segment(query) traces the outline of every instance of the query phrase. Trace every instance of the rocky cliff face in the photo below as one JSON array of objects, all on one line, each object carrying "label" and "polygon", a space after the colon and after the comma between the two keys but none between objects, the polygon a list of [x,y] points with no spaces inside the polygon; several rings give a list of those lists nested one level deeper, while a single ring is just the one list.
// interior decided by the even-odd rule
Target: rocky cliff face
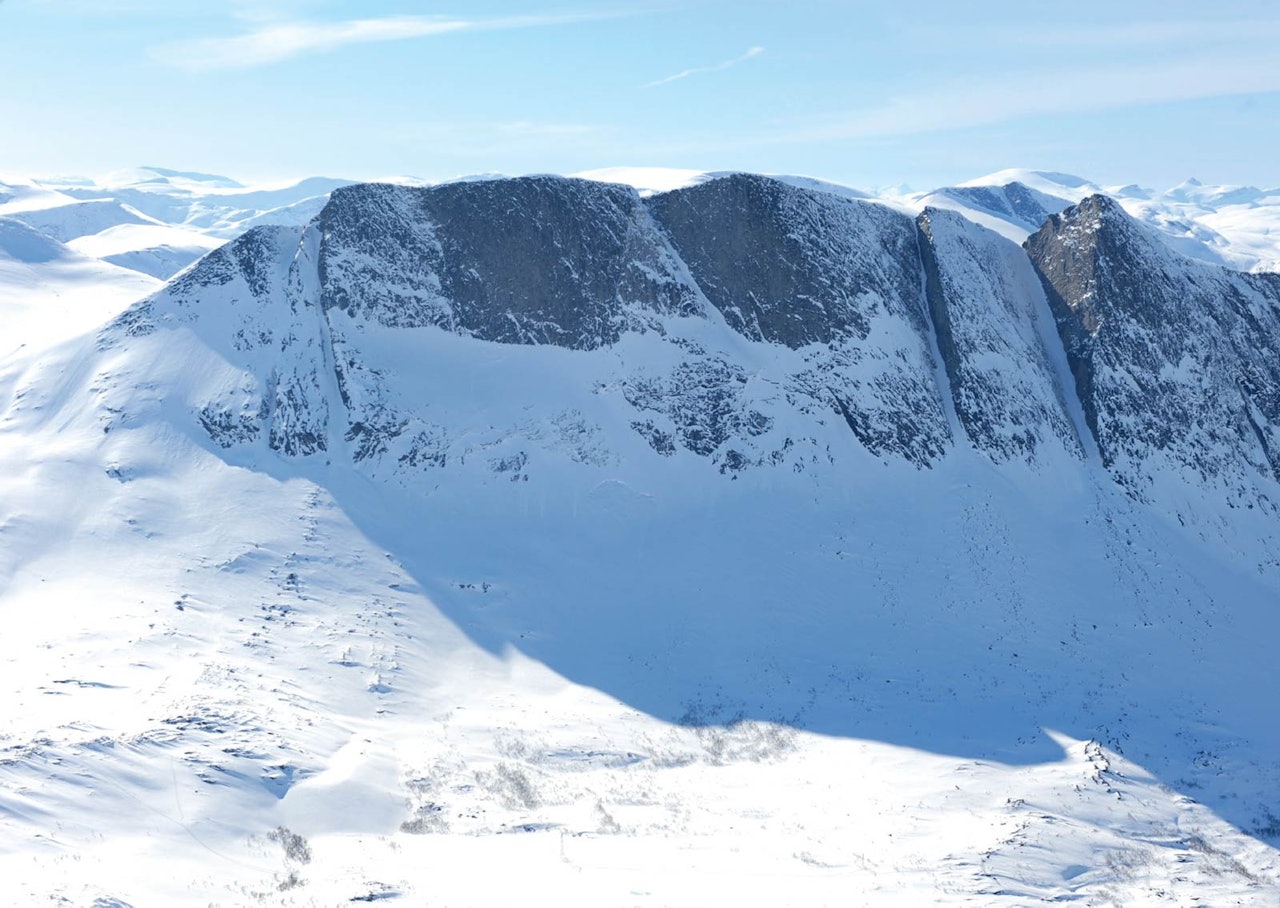
[{"label": "rocky cliff face", "polygon": [[917,220],[886,207],[749,175],[733,175],[643,200],[624,187],[552,177],[461,183],[426,189],[369,185],[340,190],[309,228],[255,230],[219,251],[116,324],[107,337],[187,324],[217,350],[230,374],[195,406],[201,428],[221,448],[265,446],[288,457],[347,458],[375,474],[410,477],[453,464],[526,480],[551,463],[611,465],[696,456],[726,475],[763,467],[799,471],[869,458],[927,467],[963,447],[999,463],[1018,462],[1043,470],[1096,449],[1111,474],[1135,497],[1146,497],[1158,474],[1226,484],[1238,502],[1267,501],[1280,474],[1280,277],[1234,273],[1176,257],[1108,200],[1098,196],[1049,219],[1022,249],[953,213],[928,208]]},{"label": "rocky cliff face", "polygon": [[779,345],[801,353],[805,365],[788,380],[794,394],[822,402],[837,411],[862,446],[876,455],[897,455],[923,466],[942,455],[951,441],[925,308],[917,239],[909,218],[882,206],[858,202],[751,175],[735,175],[655,197],[651,207],[699,288],[731,328],[754,343]]},{"label": "rocky cliff face", "polygon": [[1075,379],[1075,389],[1103,459],[1119,481],[1137,495],[1144,495],[1161,472],[1173,470],[1183,482],[1223,484],[1242,503],[1273,496],[1273,482],[1280,474],[1280,277],[1267,274],[1244,274],[1198,263],[1172,253],[1105,196],[1094,196],[1048,220],[1025,246],[1044,284]]},{"label": "rocky cliff face", "polygon": [[810,344],[868,338],[872,321],[881,316],[902,320],[923,334],[926,328],[920,304],[919,271],[915,237],[906,218],[885,208],[800,189],[766,177],[735,175],[658,196],[650,204],[699,286],[731,327],[753,341],[779,343],[795,350]]},{"label": "rocky cliff face", "polygon": [[551,177],[449,184],[428,189],[367,185],[338,190],[320,217],[320,273],[323,305],[397,327],[437,326],[485,340],[591,349],[616,342],[623,331],[645,329],[658,316],[695,314],[699,301],[636,194],[622,187]]}]

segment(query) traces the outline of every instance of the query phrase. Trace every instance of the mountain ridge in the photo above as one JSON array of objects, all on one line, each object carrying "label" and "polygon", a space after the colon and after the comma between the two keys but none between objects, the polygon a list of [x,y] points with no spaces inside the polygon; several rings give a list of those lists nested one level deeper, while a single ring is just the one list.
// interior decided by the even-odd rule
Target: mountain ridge
[{"label": "mountain ridge", "polygon": [[[323,309],[337,308],[357,319],[374,318],[388,328],[432,324],[481,340],[522,343],[552,343],[580,350],[616,343],[622,330],[653,330],[652,317],[706,317],[706,305],[718,309],[732,331],[752,342],[777,342],[796,350],[818,344],[841,346],[839,337],[856,341],[843,356],[847,367],[866,353],[857,353],[871,328],[854,301],[859,293],[900,308],[896,317],[917,333],[918,387],[935,401],[926,407],[918,397],[903,410],[916,416],[930,411],[936,439],[947,438],[942,397],[961,412],[966,429],[983,434],[974,426],[979,414],[997,412],[1002,403],[992,390],[974,404],[959,360],[974,341],[958,346],[950,339],[953,321],[963,331],[967,319],[983,317],[979,309],[949,318],[930,225],[943,214],[926,209],[915,225],[905,216],[874,204],[845,200],[780,183],[734,175],[642,199],[629,189],[597,189],[596,185],[546,177],[452,184],[438,188],[379,187],[377,202],[367,197],[375,188],[342,190],[319,217],[318,274]],[[781,234],[754,241],[739,225],[736,237],[714,226],[701,235],[698,226],[710,216],[709,209],[685,211],[692,200],[741,191],[743,187],[765,187],[810,206],[806,213],[825,211],[814,224],[797,227],[790,236],[841,236],[847,226],[834,230],[820,219],[847,212],[881,212],[863,243],[874,243],[892,224],[902,235],[894,240],[897,252],[876,252],[876,262],[900,260],[898,275],[888,284],[875,275],[881,266],[847,265],[852,283],[844,290],[831,283],[835,259],[819,259],[805,266],[805,253],[792,250],[775,259],[761,259],[788,241]],[[1052,423],[1049,434],[1072,446],[1065,399],[1079,391],[1049,374],[1047,348],[1024,266],[1013,257],[1020,276],[1007,275],[988,290],[995,299],[1031,294],[1018,336],[1003,343],[1023,349],[1022,357],[1047,377],[1033,396],[1045,407],[1038,417],[1005,417],[1006,425],[1036,426]],[[525,241],[507,233],[492,252],[478,253],[474,247],[459,246],[496,221],[483,202],[477,210],[481,221],[463,222],[450,234],[442,234],[429,209],[434,204],[466,208],[469,197],[492,192],[520,194],[526,186],[534,194],[524,215],[511,219],[512,229],[527,231]],[[638,262],[628,242],[648,244],[646,275],[662,275],[666,298],[649,297],[636,309],[604,288],[626,287],[583,256],[602,241],[614,242],[619,261]],[[1143,259],[1174,270],[1191,268],[1192,281],[1221,273],[1228,286],[1255,287],[1265,295],[1270,284],[1266,276],[1234,276],[1228,271],[1202,271],[1189,260],[1164,255],[1154,240],[1144,240]],[[980,241],[981,250],[971,250],[967,284],[951,295],[959,302],[999,254],[1010,256],[1009,247],[990,238]],[[180,294],[204,283],[230,280],[230,259],[218,256],[174,285]],[[1057,309],[1057,326],[1075,366],[1073,328],[1065,322],[1061,293],[1040,262],[1033,261]],[[539,257],[558,256],[563,272],[558,284],[522,286],[518,275],[539,271]],[[733,218],[738,225],[751,223],[750,207],[764,214],[764,222],[788,223],[796,216],[760,197]],[[350,287],[365,295],[386,284],[388,275],[420,274],[405,286],[409,296],[352,297]],[[566,226],[578,218],[585,232],[570,237],[536,225],[536,219],[554,211]],[[596,225],[584,212],[584,192],[604,198],[612,219]],[[508,308],[517,300],[538,298],[561,300],[557,312],[522,312]],[[716,266],[716,254],[728,261],[761,262],[758,274]],[[953,215],[946,215],[950,235],[985,235]],[[534,244],[514,263],[493,257],[499,248],[506,257],[514,241]],[[936,351],[942,351],[948,387],[933,387]],[[1102,204],[1129,223],[1118,206],[1095,195],[1070,212]],[[699,246],[698,235],[715,236],[726,251],[716,253]],[[364,247],[365,237],[399,237],[395,246]],[[1086,395],[1085,410],[1095,445],[1100,440],[1091,403]],[[229,256],[256,243],[256,232],[229,247]],[[575,283],[579,274],[598,275],[604,282],[595,287]],[[420,240],[409,241],[413,223],[430,224]],[[801,274],[816,275],[817,283],[804,290],[795,282]],[[1044,259],[1042,232],[1027,242]],[[263,283],[265,275],[245,272],[251,287]],[[254,254],[240,255],[241,267],[254,267]],[[1272,391],[1261,391],[1267,421]],[[826,403],[835,412],[849,409],[833,398]],[[362,234],[356,226],[366,220],[377,228]],[[393,205],[379,216],[368,206]],[[1274,377],[1252,379],[1272,389]],[[770,285],[790,271],[787,285]],[[925,442],[923,450],[940,451],[936,442]],[[750,311],[737,308],[739,300],[750,300]],[[847,250],[839,254],[844,262],[856,261]],[[551,326],[556,335],[537,334]],[[799,302],[807,311],[792,309]],[[1056,214],[1047,223],[1060,223]]]},{"label": "mountain ridge", "polygon": [[[1270,439],[1275,301],[1254,280],[1175,256],[1112,203],[1081,200],[1022,247],[947,210],[914,211],[737,174],[657,195],[557,178],[342,189],[306,224],[248,230],[91,335],[0,363],[0,602],[23,617],[0,665],[14,720],[0,735],[1,860],[19,897],[132,903],[443,897],[467,905],[553,889],[569,904],[738,900],[770,892],[780,902],[969,900],[1016,905],[1059,899],[1144,900],[1153,889],[1265,906],[1280,890],[1273,641],[1280,630],[1275,479],[1250,420]],[[478,879],[464,869],[498,854],[512,873]],[[719,868],[715,892],[696,887],[707,867]]]}]

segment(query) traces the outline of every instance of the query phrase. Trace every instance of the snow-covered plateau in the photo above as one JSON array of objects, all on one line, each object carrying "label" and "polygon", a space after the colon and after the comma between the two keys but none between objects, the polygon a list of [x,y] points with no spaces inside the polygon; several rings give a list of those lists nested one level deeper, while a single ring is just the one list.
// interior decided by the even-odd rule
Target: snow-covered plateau
[{"label": "snow-covered plateau", "polygon": [[256,189],[214,176],[149,168],[95,182],[0,178],[0,888],[5,904],[132,908],[156,905],[982,905],[1280,905],[1280,228],[1280,193],[1191,183],[1163,193],[1020,170],[925,194],[870,194],[808,178],[618,168],[569,177],[474,178],[435,185],[320,180]]}]

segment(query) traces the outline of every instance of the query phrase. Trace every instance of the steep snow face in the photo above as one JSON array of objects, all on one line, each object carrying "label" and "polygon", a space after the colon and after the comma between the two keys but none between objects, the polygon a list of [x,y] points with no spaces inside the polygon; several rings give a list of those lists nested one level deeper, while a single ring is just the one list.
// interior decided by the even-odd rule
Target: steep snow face
[{"label": "steep snow face", "polygon": [[1051,458],[1065,453],[1078,458],[1084,452],[1064,401],[1060,372],[1055,368],[1053,352],[1058,342],[1036,276],[1025,253],[1009,241],[949,211],[927,208],[918,219],[927,274],[930,306],[957,416],[975,446],[997,460]]},{"label": "steep snow face", "polygon": [[205,257],[197,267],[175,279],[162,293],[125,314],[104,332],[101,343],[110,348],[127,342],[129,338],[169,335],[179,326],[190,326],[181,337],[207,346],[218,355],[216,370],[204,373],[203,384],[174,375],[173,381],[188,389],[185,396],[209,439],[223,449],[262,441],[272,449],[288,456],[303,456],[329,450],[333,407],[340,405],[332,393],[334,369],[323,332],[316,282],[315,237],[300,228],[257,228]]},{"label": "steep snow face", "polygon": [[1233,505],[1273,509],[1280,465],[1280,278],[1266,274],[1241,274],[1179,258],[1106,196],[1095,196],[1052,218],[1026,245],[1049,296],[1075,377],[1080,399],[1105,463],[1132,493],[1144,496],[1168,469],[1181,482],[1197,486],[1209,482],[1226,493]]}]

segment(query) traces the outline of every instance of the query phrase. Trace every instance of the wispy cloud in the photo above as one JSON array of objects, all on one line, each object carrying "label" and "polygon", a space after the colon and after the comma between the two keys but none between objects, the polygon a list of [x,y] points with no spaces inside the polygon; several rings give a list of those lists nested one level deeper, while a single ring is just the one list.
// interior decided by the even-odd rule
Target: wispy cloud
[{"label": "wispy cloud", "polygon": [[329,52],[348,45],[394,41],[445,35],[451,33],[526,29],[618,18],[627,14],[618,12],[552,15],[530,15],[483,19],[468,19],[433,16],[397,16],[329,22],[270,22],[244,34],[228,37],[199,39],[169,43],[151,49],[152,57],[160,62],[190,70],[245,69],[280,62],[303,54]]},{"label": "wispy cloud", "polygon": [[[631,143],[626,147],[632,155],[688,160],[694,155],[722,156],[752,149],[844,142],[874,143],[889,148],[895,140],[998,126],[1036,117],[1090,117],[1149,105],[1186,103],[1218,98],[1238,98],[1267,93],[1280,93],[1280,70],[1269,51],[1255,51],[1252,55],[1197,55],[1176,62],[1073,69],[1009,71],[999,78],[972,79],[945,87],[904,92],[875,99],[858,108],[816,116],[761,119],[753,129],[724,133],[686,132],[679,137]],[[1114,127],[1099,119],[1093,133],[1085,138],[1106,144]],[[936,147],[966,148],[961,139],[938,139]],[[1067,136],[1066,141],[1079,141],[1081,136]]]},{"label": "wispy cloud", "polygon": [[1111,67],[1088,66],[1041,72],[1009,73],[998,79],[976,80],[940,89],[901,95],[872,106],[830,117],[826,122],[773,135],[764,143],[803,143],[826,140],[887,138],[988,126],[1035,116],[1097,113],[1140,106],[1280,91],[1280,70],[1272,53],[1190,57],[1173,62]]},{"label": "wispy cloud", "polygon": [[669,76],[644,84],[642,88],[652,88],[687,78],[694,75],[723,71],[759,56],[764,53],[765,48],[757,46],[749,48],[746,52],[739,56],[714,65],[687,69]]}]

